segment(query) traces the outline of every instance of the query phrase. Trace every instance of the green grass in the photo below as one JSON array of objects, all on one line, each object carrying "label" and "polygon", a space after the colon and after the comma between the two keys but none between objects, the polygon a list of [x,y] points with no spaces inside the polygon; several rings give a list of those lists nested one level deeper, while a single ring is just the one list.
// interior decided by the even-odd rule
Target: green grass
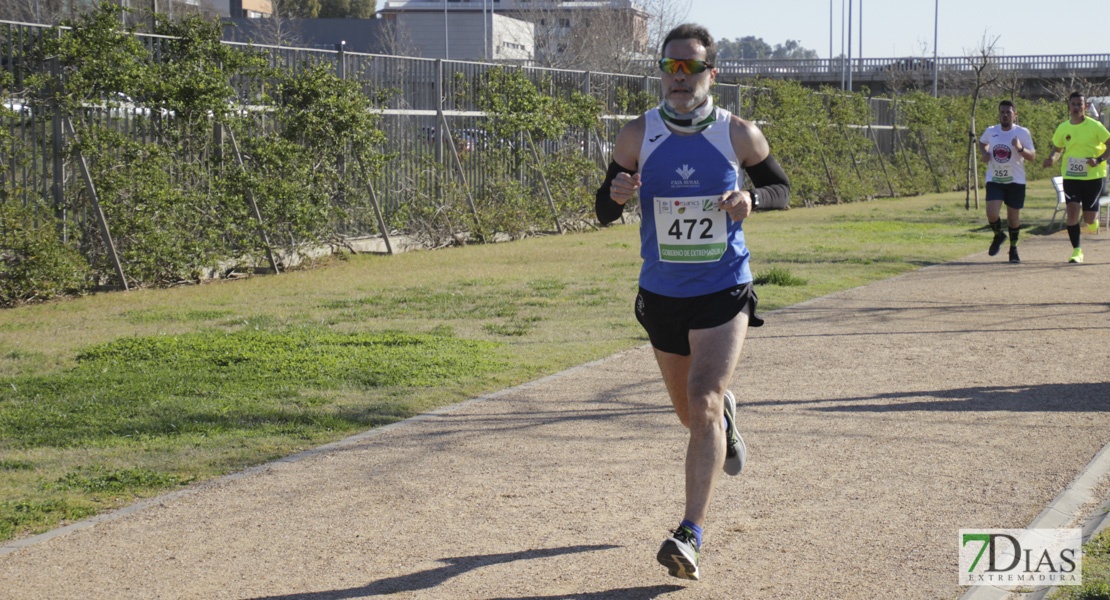
[{"label": "green grass", "polygon": [[1082,569],[1082,584],[1077,586],[1060,586],[1048,596],[1050,600],[1110,600],[1110,530],[1104,530],[1083,546]]},{"label": "green grass", "polygon": [[753,284],[758,286],[765,285],[788,286],[803,286],[807,284],[807,280],[803,279],[792,274],[788,269],[776,266],[768,269],[762,272],[755,273],[753,277]]},{"label": "green grass", "polygon": [[215,331],[168,336],[127,337],[79,351],[76,366],[51,374],[7,378],[0,389],[0,435],[8,449],[122,446],[141,440],[206,436],[237,438],[280,434],[312,439],[329,431],[367,428],[415,414],[386,403],[353,404],[328,401],[320,392],[352,390],[428,388],[468,380],[480,380],[486,373],[503,368],[498,343],[423,335],[331,332],[317,327],[301,327],[279,332],[247,330],[228,333]]},{"label": "green grass", "polygon": [[[0,540],[30,535],[171,489],[238,470],[471,397],[530,380],[648,342],[631,311],[641,259],[635,224],[587,233],[390,256],[359,256],[328,261],[320,268],[197,286],[109,293],[0,311]],[[990,241],[981,210],[965,210],[963,194],[944,194],[759,214],[745,222],[759,292],[761,313],[983,250]],[[1042,231],[1056,200],[1047,182],[1030,185],[1024,219],[1039,224],[1024,235]]]}]

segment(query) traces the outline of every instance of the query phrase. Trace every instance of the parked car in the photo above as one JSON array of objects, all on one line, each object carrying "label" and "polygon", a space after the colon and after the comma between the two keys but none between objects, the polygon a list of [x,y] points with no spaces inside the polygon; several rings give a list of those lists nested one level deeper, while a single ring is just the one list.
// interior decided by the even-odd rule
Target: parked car
[{"label": "parked car", "polygon": [[[452,135],[456,149],[460,152],[469,152],[480,148],[484,149],[495,148],[514,148],[515,144],[510,140],[493,137],[488,131],[478,128],[458,128],[450,130]],[[430,145],[435,143],[436,130],[435,126],[426,126],[422,128],[424,142]]]},{"label": "parked car", "polygon": [[880,67],[880,70],[889,72],[898,71],[932,71],[934,67],[934,63],[931,59],[915,58],[904,58]]},{"label": "parked car", "polygon": [[17,114],[30,116],[32,113],[32,109],[30,105],[24,103],[22,100],[14,98],[8,98],[0,102],[0,107],[9,111],[11,111]]}]

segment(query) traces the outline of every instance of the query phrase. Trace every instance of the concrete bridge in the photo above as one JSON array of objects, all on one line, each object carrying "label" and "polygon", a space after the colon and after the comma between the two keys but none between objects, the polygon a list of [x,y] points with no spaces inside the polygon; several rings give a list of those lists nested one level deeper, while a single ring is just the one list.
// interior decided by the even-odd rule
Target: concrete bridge
[{"label": "concrete bridge", "polygon": [[[824,85],[840,88],[846,76],[845,65],[851,67],[851,88],[857,91],[866,86],[877,93],[909,89],[931,89],[935,67],[940,90],[955,88],[966,89],[968,82],[974,82],[975,63],[973,57],[938,57],[935,62],[931,57],[899,57],[887,58],[829,59],[782,59],[717,61],[718,79],[723,82],[737,82],[755,77],[764,77],[795,80],[807,86],[817,87]],[[1003,56],[990,57],[990,69],[999,76],[1002,84],[1017,90],[1026,97],[1049,97],[1059,93],[1061,85],[1076,85],[1079,80],[1085,80],[1098,88],[1088,93],[1103,95],[1110,84],[1110,54],[1077,55]]]}]

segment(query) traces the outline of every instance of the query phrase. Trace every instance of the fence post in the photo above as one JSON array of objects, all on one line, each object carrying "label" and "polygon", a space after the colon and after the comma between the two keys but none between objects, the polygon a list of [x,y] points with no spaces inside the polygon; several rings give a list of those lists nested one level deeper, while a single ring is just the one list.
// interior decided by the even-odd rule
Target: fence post
[{"label": "fence post", "polygon": [[[128,291],[129,289],[109,228],[106,218],[99,203],[94,183],[86,160],[83,155],[78,154],[77,160],[90,197],[90,202],[100,230],[103,242],[124,291]],[[66,131],[71,138],[76,140],[76,133],[70,120],[68,116],[63,117]]]},{"label": "fence post", "polygon": [[[585,139],[583,140],[583,144],[585,151],[585,155],[587,159],[592,159],[594,155],[594,151],[592,141],[592,125],[587,131],[583,132]],[[584,96],[589,97],[591,93],[591,72],[586,70],[583,74],[584,78],[582,86],[582,92]],[[600,146],[598,149],[598,153],[600,153]]]},{"label": "fence post", "polygon": [[530,132],[526,131],[527,141],[533,157],[536,162],[536,170],[540,176],[549,205],[558,233],[563,234],[564,232],[558,217],[558,213],[551,194],[546,177],[542,168],[542,163],[536,149]]},{"label": "fence post", "polygon": [[444,164],[443,147],[443,128],[438,124],[445,123],[444,108],[445,97],[444,96],[444,67],[442,59],[435,59],[435,81],[436,103],[436,117],[437,127],[434,128],[434,149],[435,159],[438,164]]},{"label": "fence post", "polygon": [[[444,130],[443,133],[449,145],[456,169],[462,182],[462,186],[466,194],[475,222],[476,227],[480,230],[481,226],[480,218],[473,197],[472,193],[468,185],[463,167],[452,137],[448,129],[448,125],[445,116],[441,114],[440,126]],[[479,238],[483,241],[485,241],[484,235],[479,234]]]},{"label": "fence post", "polygon": [[821,145],[818,144],[819,153],[826,175],[828,181],[835,200],[836,204],[840,204],[841,202],[835,183],[828,166],[824,151]]},{"label": "fence post", "polygon": [[841,123],[839,126],[843,137],[847,143],[849,152],[848,153],[850,157],[859,182],[862,184],[864,183],[855,154],[855,148],[845,126]]},{"label": "fence post", "polygon": [[920,131],[917,131],[916,134],[920,145],[928,166],[933,176],[936,192],[940,194],[942,190],[936,170],[932,163],[927,147],[921,135]]},{"label": "fence post", "polygon": [[[868,123],[868,128],[875,152],[878,157],[883,174],[892,198],[893,197],[898,197],[893,188],[885,165],[885,161],[877,138],[877,134],[874,133],[871,123]],[[896,125],[892,125],[892,135],[893,132]]]},{"label": "fence post", "polygon": [[336,74],[339,79],[346,79],[345,49],[346,41],[341,41],[335,45],[337,52],[337,57]]},{"label": "fence post", "polygon": [[[347,73],[345,55],[345,41],[341,41],[336,44],[337,56],[337,77],[341,80],[345,80]],[[346,181],[346,148],[337,148],[336,166],[340,179]],[[341,187],[339,202],[342,202],[346,199],[342,197],[343,192]]]},{"label": "fence post", "polygon": [[[51,188],[55,212],[63,225],[63,240],[68,242],[68,225],[64,208],[65,204],[64,197],[65,187],[64,135],[63,120],[56,99],[51,99],[52,155],[52,184]],[[52,80],[58,81],[59,73],[57,57],[50,59],[50,72]],[[62,31],[59,27],[56,34],[59,39],[63,36]]]},{"label": "fence post", "polygon": [[223,126],[217,122],[213,124],[213,154],[217,159],[218,163],[221,167],[221,175],[224,157],[224,137]]},{"label": "fence post", "polygon": [[356,154],[356,158],[359,168],[366,183],[369,192],[372,205],[374,209],[380,230],[389,255],[393,255],[394,253],[387,229],[377,196],[376,191],[371,180],[371,176],[360,156]]},{"label": "fence post", "polygon": [[[253,216],[257,222],[258,230],[266,249],[267,258],[275,275],[280,274],[278,265],[273,255],[272,249],[266,233],[261,215],[253,196],[252,190],[248,187],[245,194]],[[233,131],[229,128],[225,130],[228,135],[236,161],[241,171],[245,174],[247,174],[246,168]]]}]

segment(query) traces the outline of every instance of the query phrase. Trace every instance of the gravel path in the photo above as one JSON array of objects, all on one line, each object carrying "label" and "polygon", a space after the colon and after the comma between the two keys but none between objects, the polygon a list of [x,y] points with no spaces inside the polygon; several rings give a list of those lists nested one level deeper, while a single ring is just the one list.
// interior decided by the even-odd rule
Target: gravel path
[{"label": "gravel path", "polygon": [[345,441],[331,447],[162,498],[89,527],[43,538],[0,556],[0,597],[16,599],[227,599],[314,600],[360,598],[503,599],[957,598],[957,529],[983,527],[1023,528],[1076,477],[1110,437],[1110,234],[1085,238],[1086,265],[1066,265],[1070,250],[1065,234],[1025,239],[1020,266],[980,254],[777,311],[750,336],[732,386],[741,402],[740,421],[751,454],[744,474],[720,481],[707,524],[701,583],[671,579],[653,558],[658,545],[680,518],[686,433],[673,416],[649,349],[642,348]]}]

